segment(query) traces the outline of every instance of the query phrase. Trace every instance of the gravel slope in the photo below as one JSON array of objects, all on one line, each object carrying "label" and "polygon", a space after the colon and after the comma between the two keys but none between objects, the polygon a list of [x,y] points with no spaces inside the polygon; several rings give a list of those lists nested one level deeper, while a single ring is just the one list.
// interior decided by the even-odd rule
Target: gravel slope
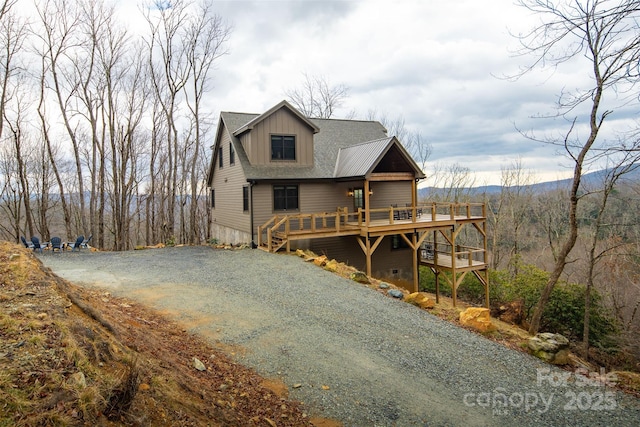
[{"label": "gravel slope", "polygon": [[294,256],[274,255],[258,250],[225,251],[202,247],[181,247],[119,253],[89,252],[40,255],[40,259],[58,275],[77,284],[105,287],[113,294],[132,298],[166,311],[183,321],[192,331],[242,350],[234,352],[237,361],[254,368],[263,376],[280,378],[289,386],[291,399],[302,400],[311,413],[340,420],[347,426],[499,426],[503,425],[536,426],[640,426],[640,400],[601,386],[576,384],[574,374],[563,382],[564,371],[554,369],[532,357],[507,349],[477,335],[443,321],[416,307],[388,297],[321,269]]}]

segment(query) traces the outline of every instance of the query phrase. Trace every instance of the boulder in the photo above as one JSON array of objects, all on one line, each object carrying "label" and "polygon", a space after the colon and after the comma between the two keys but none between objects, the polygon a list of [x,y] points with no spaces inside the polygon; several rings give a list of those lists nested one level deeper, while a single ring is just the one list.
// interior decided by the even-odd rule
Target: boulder
[{"label": "boulder", "polygon": [[564,365],[569,363],[569,340],[561,334],[547,333],[539,333],[528,340],[528,347],[531,354],[549,363],[560,365]]},{"label": "boulder", "polygon": [[193,367],[199,371],[206,371],[206,367],[205,366],[198,358],[194,357],[193,360]]},{"label": "boulder", "polygon": [[412,304],[424,309],[430,309],[435,307],[435,301],[429,297],[426,293],[422,292],[415,292],[408,295],[405,299],[405,301]]},{"label": "boulder", "polygon": [[324,266],[327,262],[327,257],[324,255],[316,257],[313,259],[313,263],[317,266]]},{"label": "boulder", "polygon": [[402,291],[395,289],[391,289],[387,291],[387,294],[395,298],[401,299],[404,297],[404,293]]},{"label": "boulder", "polygon": [[488,308],[474,307],[470,307],[460,313],[460,321],[463,326],[470,327],[484,333],[496,330],[496,326],[491,321],[490,312]]},{"label": "boulder", "polygon": [[356,271],[352,273],[351,272],[350,279],[359,283],[366,284],[370,284],[370,280],[369,279],[365,273],[358,271]]},{"label": "boulder", "polygon": [[332,272],[337,272],[339,264],[335,259],[333,259],[329,261],[324,265],[325,270]]}]

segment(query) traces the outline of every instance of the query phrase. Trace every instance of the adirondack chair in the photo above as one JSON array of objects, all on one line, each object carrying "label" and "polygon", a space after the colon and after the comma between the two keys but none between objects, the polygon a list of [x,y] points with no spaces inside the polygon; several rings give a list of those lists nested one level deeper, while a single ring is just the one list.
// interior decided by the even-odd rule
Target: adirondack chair
[{"label": "adirondack chair", "polygon": [[88,244],[89,242],[92,238],[92,234],[90,234],[88,238],[83,240],[83,241],[80,246],[83,248],[88,248]]},{"label": "adirondack chair", "polygon": [[51,238],[51,248],[52,254],[55,253],[56,249],[61,253],[64,251],[63,246],[62,239],[56,236]]},{"label": "adirondack chair", "polygon": [[83,241],[85,240],[83,235],[79,235],[81,236],[78,236],[75,242],[70,242],[69,241],[68,246],[72,248],[72,252],[77,250],[78,252],[82,246]]},{"label": "adirondack chair", "polygon": [[33,248],[34,252],[40,252],[42,255],[43,251],[43,247],[40,242],[39,238],[35,236],[32,236],[31,241],[33,245]]},{"label": "adirondack chair", "polygon": [[27,241],[25,237],[23,236],[20,237],[20,238],[25,247],[29,249],[33,249],[33,244],[31,241]]}]

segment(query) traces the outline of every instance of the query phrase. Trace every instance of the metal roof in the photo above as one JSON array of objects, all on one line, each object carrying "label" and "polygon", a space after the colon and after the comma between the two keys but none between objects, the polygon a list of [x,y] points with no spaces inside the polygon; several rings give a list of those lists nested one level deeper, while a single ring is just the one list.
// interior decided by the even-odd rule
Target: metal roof
[{"label": "metal roof", "polygon": [[395,138],[391,137],[381,139],[367,142],[340,149],[335,166],[334,177],[338,178],[345,177],[352,177],[365,176],[371,171],[378,161],[387,150],[391,141]]}]

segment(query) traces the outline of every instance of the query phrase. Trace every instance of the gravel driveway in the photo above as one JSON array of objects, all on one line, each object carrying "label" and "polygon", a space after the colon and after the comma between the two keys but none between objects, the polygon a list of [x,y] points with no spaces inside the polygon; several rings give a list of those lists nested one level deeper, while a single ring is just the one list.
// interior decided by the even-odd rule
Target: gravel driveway
[{"label": "gravel driveway", "polygon": [[424,311],[323,270],[294,256],[276,255],[250,249],[234,251],[216,250],[202,246],[123,252],[89,252],[41,255],[40,259],[58,275],[76,284],[107,288],[112,294],[131,298],[167,312],[186,324],[191,331],[238,349],[234,356],[238,362],[254,368],[263,376],[281,379],[290,388],[290,398],[303,401],[310,413],[342,421],[347,426],[575,426],[640,426],[640,400],[595,384],[584,384],[581,377],[553,368],[528,355],[507,349],[484,338],[448,323]]}]

